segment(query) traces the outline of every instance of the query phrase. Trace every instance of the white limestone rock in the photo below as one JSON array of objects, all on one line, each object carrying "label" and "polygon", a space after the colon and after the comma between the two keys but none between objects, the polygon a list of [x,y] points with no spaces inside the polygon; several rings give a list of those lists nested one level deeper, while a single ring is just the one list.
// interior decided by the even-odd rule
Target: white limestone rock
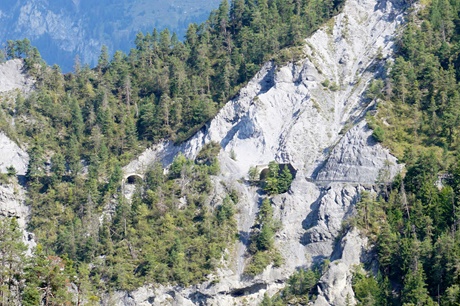
[{"label": "white limestone rock", "polygon": [[17,218],[19,226],[24,229],[26,224],[26,221],[29,215],[30,211],[29,207],[24,205],[25,197],[25,192],[21,187],[14,183],[8,184],[0,184],[0,216],[7,217],[13,217]]},{"label": "white limestone rock", "polygon": [[369,129],[365,121],[361,121],[349,131],[345,135],[331,153],[325,165],[318,173],[316,180],[322,182],[341,182],[339,181],[367,184],[373,184],[377,182],[388,182],[400,171],[401,167],[397,165],[397,161],[395,157],[391,155],[387,149],[382,148],[372,135],[372,130]]},{"label": "white limestone rock", "polygon": [[23,233],[23,240],[28,246],[30,251],[35,245],[32,234],[26,231],[26,226],[30,216],[30,207],[25,204],[26,192],[23,186],[18,183],[24,179],[20,177],[25,175],[27,170],[29,159],[28,154],[4,134],[0,131],[0,173],[7,173],[7,168],[13,166],[17,173],[18,177],[11,177],[7,179],[11,182],[0,184],[0,217],[16,218],[19,226]]},{"label": "white limestone rock", "polygon": [[[363,118],[370,103],[363,94],[369,82],[378,75],[383,77],[385,61],[377,58],[390,58],[397,27],[403,22],[404,8],[401,2],[382,0],[346,0],[343,12],[334,17],[333,24],[317,31],[305,41],[305,60],[277,68],[271,63],[265,64],[260,71],[234,99],[228,102],[213,120],[186,142],[178,146],[165,142],[153,147],[124,168],[125,175],[132,173],[142,174],[152,161],[160,161],[167,167],[179,152],[192,159],[206,142],[216,141],[223,147],[220,156],[222,174],[214,179],[238,190],[240,194],[237,218],[238,231],[243,234],[230,257],[210,280],[200,285],[180,290],[180,295],[198,305],[228,305],[257,304],[266,292],[271,295],[281,288],[288,277],[297,269],[328,258],[334,261],[322,279],[317,303],[324,305],[342,305],[347,295],[352,294],[350,271],[353,265],[360,262],[360,252],[366,249],[366,241],[353,231],[344,236],[337,245],[336,240],[341,233],[343,221],[354,213],[354,206],[365,188],[369,189],[383,171],[387,171],[390,178],[400,170],[395,158],[370,138],[371,133]],[[248,260],[246,256],[247,242],[246,233],[250,232],[263,196],[255,188],[237,180],[247,176],[249,167],[268,164],[272,160],[282,163],[290,163],[298,171],[289,192],[273,197],[276,218],[281,220],[282,227],[274,242],[286,261],[280,268],[267,267],[259,277],[247,278],[243,273]],[[339,132],[349,122],[357,124],[343,136]],[[172,287],[164,287],[160,296],[167,296]],[[326,88],[326,80],[336,88]],[[216,187],[215,195],[223,191]],[[161,305],[157,299],[153,305]],[[229,157],[236,154],[235,160]]]},{"label": "white limestone rock", "polygon": [[31,249],[36,245],[33,234],[26,231],[26,226],[30,216],[30,207],[25,204],[26,197],[24,188],[15,181],[15,179],[12,179],[12,182],[8,184],[0,184],[0,217],[12,218],[16,218],[17,222],[23,234],[23,241],[28,247],[28,253],[30,254]]},{"label": "white limestone rock", "polygon": [[[7,168],[13,166],[18,177],[9,178],[10,183],[4,183],[0,184],[0,217],[16,218],[23,233],[23,241],[29,246],[29,251],[35,244],[32,234],[26,231],[26,226],[30,213],[30,207],[25,205],[26,193],[24,187],[19,184],[18,180],[22,181],[21,176],[26,175],[29,159],[27,152],[16,143],[9,138],[3,131],[0,131],[0,173],[8,173]],[[34,82],[23,70],[23,61],[19,59],[14,59],[0,64],[0,96],[7,95],[15,90],[27,93],[32,89]]]},{"label": "white limestone rock", "polygon": [[1,64],[0,65],[0,93],[11,91],[17,89],[26,92],[30,91],[32,89],[34,82],[23,70],[24,64],[21,59],[13,59]]},{"label": "white limestone rock", "polygon": [[355,304],[356,303],[351,285],[353,268],[361,263],[361,257],[367,250],[367,238],[362,238],[358,230],[353,229],[342,238],[340,247],[338,248],[339,258],[331,262],[327,271],[320,279],[318,291],[320,292],[317,299],[313,305],[317,306],[346,305],[347,301],[351,304]]},{"label": "white limestone rock", "polygon": [[25,175],[27,171],[28,161],[29,163],[29,157],[27,153],[14,142],[10,139],[2,132],[0,132],[0,173],[7,173],[7,167],[13,166],[16,171],[17,175]]}]

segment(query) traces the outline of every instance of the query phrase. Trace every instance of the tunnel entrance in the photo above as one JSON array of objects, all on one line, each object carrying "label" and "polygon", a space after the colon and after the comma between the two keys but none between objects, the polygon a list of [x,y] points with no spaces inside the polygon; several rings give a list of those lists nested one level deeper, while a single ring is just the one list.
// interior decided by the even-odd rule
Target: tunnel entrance
[{"label": "tunnel entrance", "polygon": [[141,176],[137,174],[131,174],[133,175],[129,175],[126,179],[126,183],[129,184],[133,185],[136,184],[141,183],[143,180],[142,176]]}]

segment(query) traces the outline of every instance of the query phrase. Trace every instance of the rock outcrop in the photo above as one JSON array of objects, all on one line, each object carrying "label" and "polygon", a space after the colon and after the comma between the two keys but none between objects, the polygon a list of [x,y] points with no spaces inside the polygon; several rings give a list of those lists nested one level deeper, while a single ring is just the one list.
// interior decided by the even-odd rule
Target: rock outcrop
[{"label": "rock outcrop", "polygon": [[10,183],[0,183],[0,217],[15,218],[17,220],[19,227],[22,231],[23,238],[23,242],[28,246],[28,251],[30,252],[32,248],[36,245],[33,234],[26,231],[26,226],[30,216],[30,207],[25,204],[26,198],[26,194],[24,188],[20,185],[16,181],[12,179]]},{"label": "rock outcrop", "polygon": [[[205,126],[186,142],[177,146],[170,142],[163,142],[146,151],[124,168],[125,178],[133,175],[141,177],[152,162],[160,160],[166,168],[180,152],[190,158],[194,157],[204,144],[213,141],[220,143],[222,149],[219,155],[222,173],[214,178],[214,197],[223,196],[223,185],[230,186],[239,193],[237,225],[242,237],[222,261],[217,271],[204,283],[187,288],[148,285],[131,292],[116,292],[103,298],[102,305],[226,305],[257,304],[265,293],[273,295],[283,287],[287,278],[297,269],[327,260],[332,261],[320,280],[315,305],[345,305],[346,301],[355,303],[351,282],[353,266],[362,262],[368,247],[366,239],[362,237],[357,229],[345,230],[342,222],[355,213],[355,206],[363,190],[375,191],[379,182],[389,182],[400,169],[395,158],[374,140],[365,120],[365,112],[374,105],[365,96],[366,86],[376,77],[384,77],[386,60],[391,58],[393,43],[397,28],[403,21],[405,4],[396,0],[346,0],[343,11],[305,41],[304,60],[278,67],[272,62],[266,63],[255,77]],[[282,225],[275,238],[275,244],[285,260],[281,267],[268,267],[258,276],[250,278],[244,275],[247,258],[248,238],[264,195],[240,178],[247,176],[249,167],[268,164],[272,160],[291,164],[297,172],[289,192],[272,197],[276,217]],[[0,215],[18,218],[21,226],[25,228],[29,211],[24,204],[25,192],[18,183],[0,185]],[[26,175],[28,155],[4,134],[0,132],[0,170],[3,174],[11,164],[19,175]],[[22,61],[11,61],[0,65],[0,92],[8,92],[15,89],[28,90],[32,85],[21,72]],[[24,230],[24,240],[29,241],[29,235]],[[125,194],[129,199],[131,190],[125,190]]]},{"label": "rock outcrop", "polygon": [[340,253],[336,258],[332,257],[333,261],[326,272],[322,277],[318,285],[319,294],[317,299],[314,303],[315,306],[346,305],[347,300],[351,303],[354,299],[354,294],[350,285],[352,281],[352,268],[362,262],[362,254],[367,250],[363,247],[367,245],[367,239],[363,238],[357,230],[352,230],[343,237],[340,242],[340,246],[337,248]]},{"label": "rock outcrop", "polygon": [[26,191],[19,183],[24,175],[26,174],[29,158],[28,154],[2,132],[0,132],[0,173],[6,174],[8,172],[7,168],[13,166],[18,177],[7,177],[8,183],[4,182],[0,183],[0,216],[13,218],[17,219],[19,225],[23,232],[23,241],[30,247],[34,246],[34,243],[32,234],[26,231],[26,225],[30,215],[30,208],[25,204],[26,196]]},{"label": "rock outcrop", "polygon": [[0,93],[2,93],[18,89],[24,92],[30,91],[34,83],[34,81],[24,73],[23,68],[24,64],[22,60],[18,59],[13,59],[15,60],[10,60],[4,63],[0,64]]},{"label": "rock outcrop", "polygon": [[324,167],[321,168],[315,178],[316,181],[324,183],[331,182],[343,182],[367,184],[377,182],[387,182],[399,172],[400,168],[395,157],[389,154],[388,150],[382,148],[377,142],[372,135],[372,130],[369,129],[365,121],[361,121],[346,134],[335,147],[330,154]]},{"label": "rock outcrop", "polygon": [[2,132],[0,132],[0,173],[7,173],[7,168],[13,166],[18,176],[19,175],[24,176],[26,173],[29,160],[28,154],[14,142],[9,138]]},{"label": "rock outcrop", "polygon": [[[13,167],[16,173],[16,177],[8,177],[6,182],[0,182],[0,217],[5,217],[16,218],[20,227],[23,232],[23,240],[29,247],[29,251],[35,244],[32,234],[26,231],[26,225],[30,215],[30,208],[25,204],[26,196],[26,191],[20,183],[26,174],[29,161],[29,157],[26,151],[13,141],[2,131],[0,131],[0,173],[4,174],[8,174],[8,168]],[[30,91],[35,82],[25,74],[23,70],[23,60],[16,59],[0,64],[0,102],[5,94],[6,97],[15,91],[26,93]]]},{"label": "rock outcrop", "polygon": [[[285,259],[284,265],[279,268],[268,267],[261,275],[251,279],[244,277],[246,241],[241,238],[233,255],[234,260],[225,264],[210,281],[192,288],[168,288],[150,295],[152,305],[165,294],[172,298],[170,305],[185,300],[197,305],[213,305],[256,304],[266,291],[270,296],[283,287],[283,282],[297,269],[328,259],[332,261],[329,269],[320,280],[316,305],[344,305],[347,298],[351,303],[355,303],[351,286],[352,266],[360,263],[368,245],[357,229],[343,233],[342,222],[354,213],[354,207],[364,189],[373,191],[377,182],[389,181],[400,169],[395,158],[374,140],[364,118],[366,112],[373,104],[364,94],[368,84],[376,77],[384,77],[386,60],[391,58],[393,43],[397,28],[403,21],[405,6],[404,2],[381,0],[346,0],[343,12],[305,41],[305,60],[279,67],[270,62],[220,111],[214,119],[187,142],[179,146],[166,142],[149,149],[124,169],[126,173],[143,173],[151,161],[162,161],[166,168],[180,151],[192,159],[203,145],[210,141],[218,141],[222,147],[220,158],[222,173],[216,180],[234,186],[241,194],[237,219],[239,233],[250,233],[261,199],[255,188],[236,181],[246,175],[251,166],[264,165],[272,160],[293,165],[298,173],[288,193],[273,197],[275,216],[281,220],[282,228],[277,234],[275,243]],[[132,294],[130,303],[117,305],[138,305],[149,299],[145,296],[137,300]]]}]

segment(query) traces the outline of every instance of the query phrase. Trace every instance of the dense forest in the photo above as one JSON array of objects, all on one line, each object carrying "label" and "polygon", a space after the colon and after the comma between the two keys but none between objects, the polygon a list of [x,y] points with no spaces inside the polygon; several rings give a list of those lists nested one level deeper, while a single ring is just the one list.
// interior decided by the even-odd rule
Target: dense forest
[{"label": "dense forest", "polygon": [[381,193],[377,198],[365,193],[357,207],[358,215],[353,223],[364,230],[375,246],[375,255],[380,267],[378,277],[369,277],[357,269],[355,281],[355,291],[361,305],[459,305],[460,297],[460,130],[460,56],[460,1],[434,0],[409,16],[409,21],[397,43],[397,58],[389,67],[390,74],[388,80],[375,80],[372,98],[379,99],[376,117],[368,117],[377,139],[392,150],[405,165],[405,174],[396,179],[393,184],[382,186]]},{"label": "dense forest", "polygon": [[[36,79],[36,89],[26,97],[19,94],[1,104],[0,127],[11,138],[28,144],[30,161],[25,180],[31,212],[29,228],[35,235],[38,245],[32,257],[10,264],[11,269],[2,268],[0,277],[1,305],[11,305],[21,300],[24,305],[64,305],[72,298],[68,289],[71,283],[80,303],[98,304],[98,293],[121,289],[132,289],[145,283],[189,285],[203,280],[217,265],[225,249],[237,239],[234,215],[238,194],[228,188],[228,196],[210,206],[211,177],[219,173],[214,144],[204,147],[195,161],[178,155],[166,175],[160,165],[152,165],[144,180],[136,183],[136,190],[131,202],[124,199],[121,168],[146,146],[165,139],[179,142],[186,139],[203,126],[260,68],[265,61],[273,60],[282,63],[300,58],[302,40],[340,9],[341,1],[296,0],[224,0],[205,22],[199,25],[191,24],[183,41],[168,31],[137,34],[136,47],[128,55],[118,51],[110,60],[106,47],[102,49],[97,67],[93,69],[75,62],[74,72],[63,75],[58,66],[48,67],[27,39],[8,42],[5,53],[0,52],[0,59],[24,58],[27,71]],[[264,259],[263,265],[280,260],[272,246],[276,225],[271,219],[271,203],[265,201],[265,213],[259,219],[260,231],[253,234],[253,257]],[[4,234],[0,246],[5,259],[24,258],[25,248],[17,239],[18,232],[17,223],[5,221],[0,224]],[[277,193],[286,191],[286,181],[292,180],[288,173],[281,173],[282,179],[273,173],[268,182],[267,193]],[[1,177],[3,181],[13,180],[14,175]],[[247,274],[258,273],[261,263],[256,268]]]}]

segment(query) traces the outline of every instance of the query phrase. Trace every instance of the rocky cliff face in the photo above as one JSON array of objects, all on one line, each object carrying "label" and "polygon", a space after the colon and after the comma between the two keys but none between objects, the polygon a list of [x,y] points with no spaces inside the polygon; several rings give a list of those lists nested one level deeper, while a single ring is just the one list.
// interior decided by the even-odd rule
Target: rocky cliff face
[{"label": "rocky cliff face", "polygon": [[[30,208],[25,205],[26,195],[26,191],[20,183],[22,177],[26,174],[29,161],[29,157],[26,151],[13,141],[2,131],[0,131],[0,173],[6,174],[8,172],[7,168],[13,166],[18,177],[12,177],[7,180],[10,182],[4,182],[0,183],[0,217],[13,217],[17,219],[19,225],[23,232],[23,240],[29,247],[29,249],[35,245],[32,234],[25,230],[30,213]],[[9,100],[11,96],[15,95],[16,91],[27,92],[31,90],[34,82],[27,75],[23,73],[23,62],[20,60],[12,60],[0,65],[0,102],[2,103]]]},{"label": "rocky cliff face", "polygon": [[[0,183],[0,216],[17,218],[19,226],[24,230],[29,217],[30,209],[25,204],[25,190],[19,183],[20,179],[14,178],[10,178],[8,183]],[[29,158],[27,153],[3,133],[0,131],[0,173],[8,173],[7,168],[13,166],[19,178],[26,174]],[[29,240],[28,233],[24,232],[25,241]]]},{"label": "rocky cliff face", "polygon": [[245,278],[242,273],[247,260],[245,254],[247,241],[240,239],[230,262],[225,263],[215,276],[211,276],[209,282],[192,288],[143,288],[131,294],[118,292],[118,305],[140,305],[161,304],[160,300],[172,304],[204,304],[213,305],[256,304],[266,292],[273,295],[294,270],[329,258],[332,262],[328,270],[322,277],[318,286],[319,296],[314,305],[344,305],[347,298],[354,302],[351,284],[352,266],[360,263],[365,257],[367,243],[357,230],[342,233],[342,222],[354,212],[354,206],[365,188],[372,192],[377,181],[389,181],[400,169],[394,157],[373,139],[364,117],[372,102],[365,98],[366,87],[373,78],[384,77],[384,63],[391,58],[393,42],[398,26],[402,23],[405,5],[397,0],[347,0],[343,12],[305,41],[305,60],[280,67],[267,63],[262,69],[236,97],[226,105],[212,121],[188,141],[179,147],[166,142],[148,150],[125,168],[125,174],[142,173],[150,162],[160,159],[166,167],[179,152],[193,158],[205,142],[218,141],[222,147],[220,158],[222,173],[216,180],[233,186],[240,194],[238,225],[239,233],[249,233],[262,198],[254,188],[236,180],[247,175],[250,166],[265,165],[272,160],[282,163],[291,163],[298,172],[288,193],[275,196],[276,216],[282,223],[282,229],[277,233],[276,244],[286,261],[281,268],[269,267],[260,275],[252,279]]},{"label": "rocky cliff face", "polygon": [[56,63],[60,65],[64,72],[72,70],[75,56],[79,55],[81,61],[94,66],[97,61],[102,45],[107,45],[110,51],[122,50],[126,52],[132,47],[135,36],[139,31],[152,32],[154,27],[161,29],[168,28],[173,32],[177,32],[180,39],[184,35],[188,24],[192,22],[203,22],[208,16],[210,11],[217,8],[219,1],[215,0],[208,1],[198,0],[145,1],[109,0],[94,1],[90,0],[8,0],[0,2],[0,26],[3,30],[0,34],[0,44],[9,39],[18,39],[29,38],[34,46],[38,47],[44,59],[51,65]]},{"label": "rocky cliff face", "polygon": [[26,92],[30,91],[33,87],[34,81],[26,75],[23,71],[23,62],[19,59],[14,59],[1,64],[0,65],[0,93],[7,93],[16,90],[20,90]]}]

